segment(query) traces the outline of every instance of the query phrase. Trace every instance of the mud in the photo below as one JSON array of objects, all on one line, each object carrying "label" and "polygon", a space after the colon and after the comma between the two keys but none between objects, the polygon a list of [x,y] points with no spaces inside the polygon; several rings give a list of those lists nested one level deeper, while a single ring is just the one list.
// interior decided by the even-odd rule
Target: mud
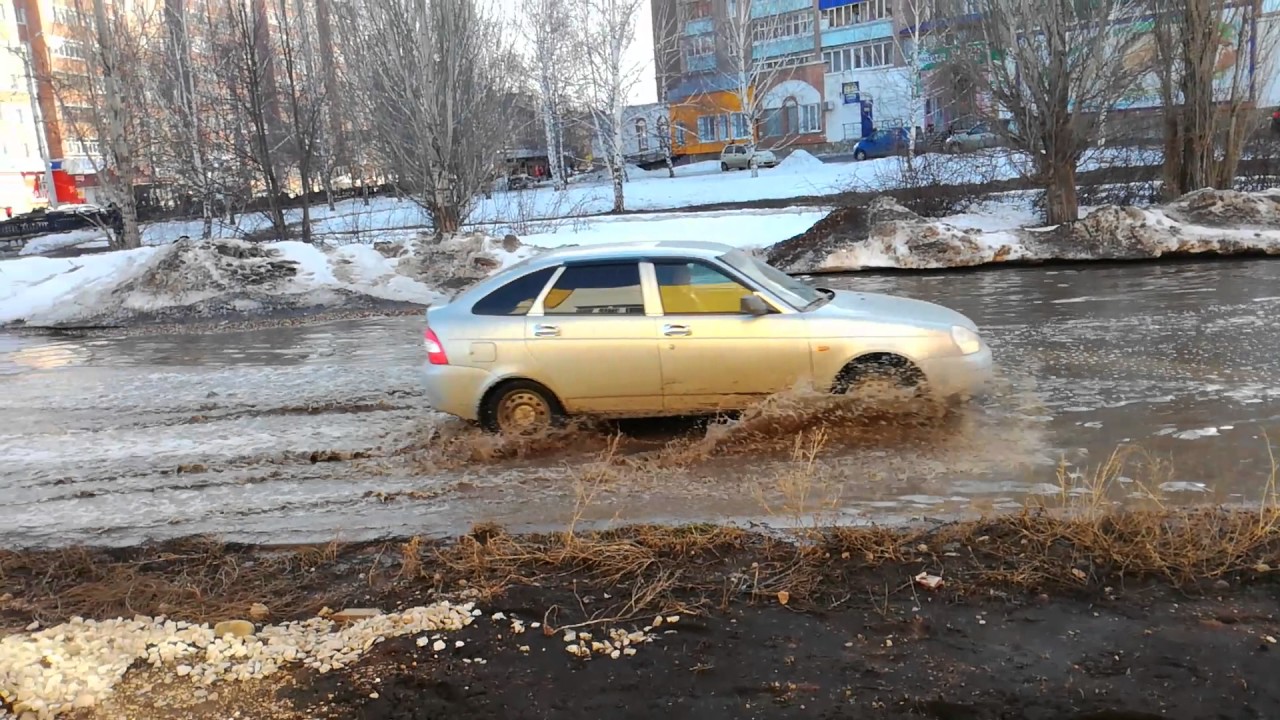
[{"label": "mud", "polygon": [[[1149,718],[1271,718],[1280,713],[1280,692],[1272,681],[1280,632],[1275,571],[1243,569],[1276,552],[1275,541],[1239,547],[1239,570],[1181,573],[1192,557],[1161,555],[1173,573],[1163,578],[1149,562],[1114,562],[1091,545],[1074,545],[1069,534],[1042,536],[1051,526],[1015,520],[910,533],[846,534],[799,546],[757,535],[697,529],[646,536],[644,528],[584,539],[583,560],[556,565],[535,540],[517,549],[531,554],[506,566],[498,543],[525,541],[479,528],[462,547],[414,545],[412,569],[408,545],[294,549],[302,564],[288,573],[257,573],[276,550],[225,547],[212,562],[192,543],[114,553],[83,551],[64,556],[64,572],[89,562],[98,577],[124,567],[147,593],[121,593],[101,610],[156,613],[161,577],[175,583],[173,615],[185,616],[202,603],[201,619],[227,617],[213,602],[233,594],[241,604],[268,589],[260,582],[289,583],[289,592],[267,597],[277,617],[306,616],[320,605],[393,609],[460,591],[484,608],[476,624],[449,636],[446,650],[436,652],[408,637],[379,644],[354,665],[325,674],[300,669],[267,682],[215,685],[217,699],[200,700],[167,671],[136,667],[115,694],[86,718],[356,718],[410,720],[430,718],[934,718],[940,720],[1145,720]],[[578,658],[567,653],[562,627],[586,631],[653,626],[655,614],[680,619],[662,624],[633,656]],[[47,577],[14,570],[19,602],[32,601],[45,612],[4,614],[10,624],[41,616],[48,623],[80,608],[34,592]],[[598,559],[620,548],[652,548],[646,563],[627,573]],[[75,604],[102,590],[61,576],[57,597]],[[201,577],[235,581],[216,593],[175,592]],[[1139,542],[1144,527],[1116,517],[1117,537]],[[550,627],[512,634],[510,617]],[[914,580],[921,572],[938,573],[943,583],[933,590]]]}]

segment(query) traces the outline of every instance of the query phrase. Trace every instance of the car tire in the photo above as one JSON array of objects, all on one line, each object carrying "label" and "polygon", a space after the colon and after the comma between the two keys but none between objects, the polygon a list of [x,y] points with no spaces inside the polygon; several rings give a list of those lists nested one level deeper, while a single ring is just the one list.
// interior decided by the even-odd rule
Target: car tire
[{"label": "car tire", "polygon": [[720,167],[722,172],[727,172],[729,171],[729,167],[727,163],[723,162],[720,165]]},{"label": "car tire", "polygon": [[852,396],[859,404],[882,410],[898,410],[928,395],[923,372],[907,359],[897,355],[876,355],[855,360],[846,365],[837,376],[832,386],[833,394]]},{"label": "car tire", "polygon": [[566,416],[559,401],[551,391],[541,384],[527,380],[514,380],[498,385],[488,393],[482,403],[480,415],[481,423],[488,431],[506,435],[529,436],[544,432],[563,423]]},{"label": "car tire", "polygon": [[866,151],[858,150],[854,153],[854,157],[856,161],[863,161],[867,159]]}]

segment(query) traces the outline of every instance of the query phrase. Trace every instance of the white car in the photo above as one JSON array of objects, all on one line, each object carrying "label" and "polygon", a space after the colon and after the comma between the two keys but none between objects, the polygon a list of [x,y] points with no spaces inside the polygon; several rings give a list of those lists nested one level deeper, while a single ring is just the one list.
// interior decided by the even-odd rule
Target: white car
[{"label": "white car", "polygon": [[722,150],[721,159],[721,171],[727,171],[735,169],[740,170],[745,170],[750,168],[753,160],[758,168],[771,168],[777,166],[778,160],[772,151],[766,150],[758,150],[754,146],[738,144],[729,144]]},{"label": "white car", "polygon": [[992,354],[973,322],[958,312],[927,302],[876,294],[826,289],[802,282],[740,250],[712,242],[669,241],[575,247],[534,256],[487,279],[442,306],[428,308],[424,332],[426,395],[434,408],[503,432],[533,432],[570,415],[606,417],[690,416],[744,408],[765,397],[803,385],[838,393],[901,389],[949,400],[978,394],[992,375]]}]

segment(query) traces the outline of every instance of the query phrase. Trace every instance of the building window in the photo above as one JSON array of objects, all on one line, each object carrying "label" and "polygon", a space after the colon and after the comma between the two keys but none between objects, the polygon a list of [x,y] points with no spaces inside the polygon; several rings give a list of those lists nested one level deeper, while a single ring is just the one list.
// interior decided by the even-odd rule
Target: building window
[{"label": "building window", "polygon": [[27,20],[25,10],[25,8],[21,7],[16,7],[16,12],[15,16],[17,24],[22,25],[27,25]]},{"label": "building window", "polygon": [[731,114],[731,119],[734,139],[749,139],[751,135],[748,119],[745,113],[736,112]]},{"label": "building window", "polygon": [[85,59],[85,53],[83,43],[75,40],[64,39],[61,43],[55,46],[53,53],[56,57],[81,60]]},{"label": "building window", "polygon": [[859,124],[853,123],[845,123],[842,125],[843,137],[844,140],[850,140],[859,139],[861,136],[861,129]]},{"label": "building window", "polygon": [[687,142],[687,128],[682,120],[675,125],[675,141],[677,145],[683,147]]},{"label": "building window", "polygon": [[823,10],[823,17],[826,22],[825,28],[837,28],[891,18],[891,5],[889,0],[862,0],[864,1]]},{"label": "building window", "polygon": [[800,122],[799,129],[800,133],[816,133],[821,132],[821,105],[816,103],[801,106],[800,111]]},{"label": "building window", "polygon": [[755,21],[752,28],[754,43],[763,43],[781,39],[808,35],[812,35],[814,31],[814,13],[810,10],[801,11],[772,16]]},{"label": "building window", "polygon": [[714,55],[716,49],[714,36],[710,34],[699,35],[683,38],[683,53],[686,64],[691,67],[695,65],[701,68],[706,64],[697,62],[706,59]]},{"label": "building window", "polygon": [[704,115],[697,118],[697,125],[698,141],[701,143],[713,142],[719,139],[718,131],[719,129],[718,115]]},{"label": "building window", "polygon": [[634,124],[637,141],[638,150],[642,152],[649,150],[649,140],[647,132],[647,123],[645,119],[641,118],[635,120]]},{"label": "building window", "polygon": [[893,52],[893,46],[891,41],[875,41],[826,50],[822,52],[826,73],[841,73],[849,70],[882,67],[892,65],[894,61]]},{"label": "building window", "polygon": [[708,0],[682,0],[679,4],[677,9],[679,21],[682,24],[703,18],[710,17],[712,14],[711,2]]},{"label": "building window", "polygon": [[82,25],[80,11],[73,7],[61,4],[55,4],[53,8],[53,15],[55,23],[70,27],[76,27]]}]

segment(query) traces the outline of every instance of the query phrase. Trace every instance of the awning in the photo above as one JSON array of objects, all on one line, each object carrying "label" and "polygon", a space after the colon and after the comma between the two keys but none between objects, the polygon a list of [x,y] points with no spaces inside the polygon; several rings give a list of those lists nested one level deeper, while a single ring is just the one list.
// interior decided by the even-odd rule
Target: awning
[{"label": "awning", "polygon": [[865,0],[819,0],[819,9],[825,10],[848,5],[852,5],[863,1]]}]

